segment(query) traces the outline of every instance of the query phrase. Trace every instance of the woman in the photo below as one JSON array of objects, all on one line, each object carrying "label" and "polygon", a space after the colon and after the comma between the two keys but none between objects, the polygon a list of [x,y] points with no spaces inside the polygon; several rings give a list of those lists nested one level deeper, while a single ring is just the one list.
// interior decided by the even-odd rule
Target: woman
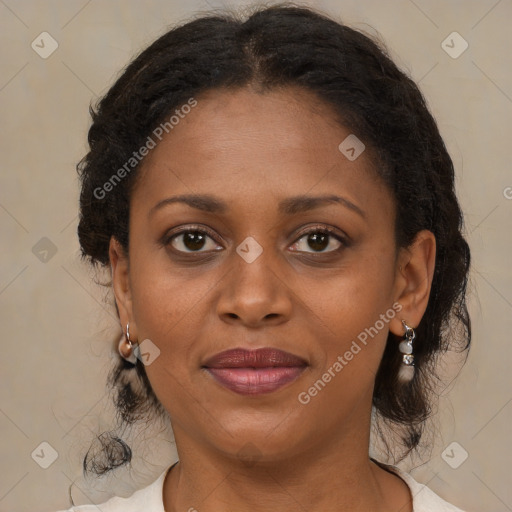
[{"label": "woman", "polygon": [[[169,414],[179,457],[154,483],[126,498],[113,498],[98,507],[103,511],[307,511],[459,511],[401,470],[369,457],[371,427],[377,428],[390,450],[401,447],[403,457],[418,447],[431,407],[436,357],[456,342],[468,349],[471,335],[465,295],[470,253],[462,234],[462,216],[454,190],[454,166],[418,88],[369,37],[305,8],[276,6],[257,10],[245,21],[230,15],[203,17],[165,33],[130,64],[95,110],[89,136],[90,150],[79,167],[82,183],[78,232],[84,258],[110,269],[116,307],[124,334],[119,344],[120,362],[112,374],[119,414],[125,422]],[[86,455],[83,469],[101,474],[131,460],[131,450],[123,440],[106,439],[104,453]],[[70,508],[75,511],[98,510],[95,505]]]}]

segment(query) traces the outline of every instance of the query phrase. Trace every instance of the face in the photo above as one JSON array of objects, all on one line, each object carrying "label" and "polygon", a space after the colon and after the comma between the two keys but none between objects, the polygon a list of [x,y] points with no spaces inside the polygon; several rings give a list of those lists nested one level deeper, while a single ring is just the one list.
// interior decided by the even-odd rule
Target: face
[{"label": "face", "polygon": [[[130,200],[129,259],[112,239],[111,248],[115,291],[123,326],[129,321],[132,340],[150,340],[147,373],[156,395],[170,415],[179,450],[180,442],[231,455],[252,451],[269,460],[330,445],[344,432],[356,443],[367,437],[374,380],[390,328],[401,334],[399,302],[408,286],[399,264],[403,263],[394,241],[395,210],[392,195],[371,169],[369,150],[350,160],[338,147],[351,133],[335,120],[330,109],[305,91],[293,89],[261,93],[246,89],[233,92],[213,91],[196,98],[197,103],[147,156]],[[217,354],[239,348],[223,357]]]}]

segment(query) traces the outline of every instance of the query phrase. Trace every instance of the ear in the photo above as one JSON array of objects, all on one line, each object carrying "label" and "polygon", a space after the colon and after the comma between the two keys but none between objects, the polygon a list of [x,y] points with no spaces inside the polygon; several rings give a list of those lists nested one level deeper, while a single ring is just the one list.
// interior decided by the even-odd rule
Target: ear
[{"label": "ear", "polygon": [[126,334],[126,325],[130,322],[130,337],[133,341],[137,339],[137,330],[133,315],[132,302],[129,273],[129,264],[128,257],[120,243],[113,237],[111,237],[109,247],[109,257],[111,265],[112,282],[115,298],[119,313],[122,329]]},{"label": "ear", "polygon": [[430,294],[435,266],[436,242],[434,234],[428,230],[423,230],[418,233],[410,246],[406,248],[401,248],[398,255],[395,282],[395,299],[402,307],[399,313],[390,323],[390,331],[399,337],[404,335],[403,319],[410,327],[416,328],[420,322],[426,310]]}]

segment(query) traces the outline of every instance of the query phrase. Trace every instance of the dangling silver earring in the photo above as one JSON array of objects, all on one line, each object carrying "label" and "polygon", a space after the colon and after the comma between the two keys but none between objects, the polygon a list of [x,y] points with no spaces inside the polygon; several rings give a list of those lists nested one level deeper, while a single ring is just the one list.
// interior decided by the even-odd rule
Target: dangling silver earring
[{"label": "dangling silver earring", "polygon": [[405,321],[401,320],[405,329],[404,340],[399,343],[399,350],[402,355],[402,363],[398,375],[399,381],[405,383],[409,382],[413,379],[415,370],[414,366],[413,341],[416,336],[413,328],[407,325]]},{"label": "dangling silver earring", "polygon": [[119,342],[118,349],[120,355],[126,360],[132,363],[132,364],[136,364],[137,359],[134,353],[133,343],[130,339],[129,328],[129,323],[127,323],[126,330],[126,334],[122,336]]}]

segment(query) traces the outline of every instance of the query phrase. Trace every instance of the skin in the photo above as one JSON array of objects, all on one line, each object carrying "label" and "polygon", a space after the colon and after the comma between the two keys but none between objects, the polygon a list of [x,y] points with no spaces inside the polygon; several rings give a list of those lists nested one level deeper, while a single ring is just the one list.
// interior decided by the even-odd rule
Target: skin
[{"label": "skin", "polygon": [[[375,377],[389,331],[396,335],[397,346],[404,334],[402,319],[415,328],[420,321],[428,303],[435,261],[435,237],[428,231],[421,231],[410,248],[397,248],[394,241],[395,205],[390,192],[373,171],[369,149],[350,162],[337,147],[351,132],[335,120],[331,108],[306,91],[292,88],[262,93],[249,87],[233,91],[211,91],[197,98],[199,104],[146,156],[139,179],[130,199],[129,258],[114,238],[110,245],[113,285],[122,326],[129,322],[132,341],[152,340],[161,354],[145,368],[155,393],[171,417],[180,462],[165,478],[163,496],[166,512],[198,509],[202,512],[295,510],[412,511],[410,491],[401,479],[371,462],[368,455],[371,403]],[[269,394],[244,397],[219,385],[200,365],[217,352],[236,347],[252,348],[275,347],[306,359],[308,366],[298,379]],[[349,347],[356,337],[396,303],[403,309],[306,405],[298,402],[298,394],[308,390]],[[331,202],[307,211],[284,214],[277,210],[279,201],[298,195],[318,196],[334,194],[345,198],[362,211],[363,215],[341,203]],[[163,199],[182,194],[210,194],[227,204],[224,212],[210,213],[176,202],[150,212]],[[209,229],[215,238],[207,238],[203,246],[185,245],[183,236],[161,239],[191,225],[197,229]],[[317,232],[330,226],[349,243],[344,245],[331,236],[322,249],[308,243],[306,231]],[[261,245],[263,253],[249,264],[235,250],[250,235]]]}]

